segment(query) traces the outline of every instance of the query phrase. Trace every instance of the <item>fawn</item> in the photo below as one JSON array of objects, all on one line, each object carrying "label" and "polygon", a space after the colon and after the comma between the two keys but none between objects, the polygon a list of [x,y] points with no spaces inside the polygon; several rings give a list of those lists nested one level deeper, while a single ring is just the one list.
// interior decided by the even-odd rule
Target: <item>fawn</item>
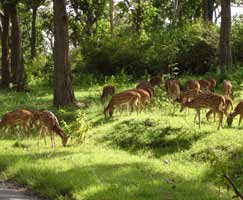
[{"label": "fawn", "polygon": [[133,89],[125,91],[124,92],[130,91],[137,92],[141,97],[139,107],[140,105],[140,111],[146,108],[144,107],[151,102],[150,101],[151,97],[149,92],[144,88],[145,89]]},{"label": "fawn", "polygon": [[141,81],[136,87],[136,89],[150,88],[152,88],[152,86],[150,82],[148,81]]},{"label": "fawn", "polygon": [[4,128],[13,127],[17,125],[23,126],[22,127],[27,134],[29,135],[29,130],[31,127],[32,126],[33,112],[29,110],[25,109],[20,109],[15,111],[9,112],[8,112],[5,114],[3,116],[0,123],[0,129]]},{"label": "fawn", "polygon": [[181,113],[184,109],[184,104],[185,102],[193,100],[193,99],[199,95],[205,93],[202,90],[198,89],[193,89],[191,90],[187,90],[183,92],[178,102],[181,103],[181,107],[180,111]]},{"label": "fawn", "polygon": [[151,78],[150,81],[149,81],[152,87],[156,87],[154,86],[160,87],[161,86],[162,80],[159,76],[155,76]]},{"label": "fawn", "polygon": [[188,80],[185,84],[185,90],[187,90],[200,89],[200,85],[198,81],[196,80]]},{"label": "fawn", "polygon": [[227,118],[227,122],[229,127],[231,127],[233,120],[237,115],[240,115],[238,126],[240,126],[243,116],[243,101],[239,102],[237,106],[235,108],[233,112],[229,114],[229,116]]},{"label": "fawn", "polygon": [[65,146],[66,146],[69,136],[67,136],[63,130],[61,128],[57,118],[56,117],[52,112],[48,111],[37,111],[34,113],[34,117],[33,121],[34,125],[38,128],[39,132],[38,135],[38,139],[37,143],[39,146],[39,141],[42,135],[44,136],[44,140],[46,145],[46,133],[48,132],[50,133],[51,143],[52,147],[55,147],[55,134],[59,135],[62,141],[62,145]]},{"label": "fawn", "polygon": [[209,79],[207,79],[207,80],[209,84],[209,91],[214,92],[215,90],[215,88],[217,83],[215,79],[211,78]]},{"label": "fawn", "polygon": [[107,107],[104,110],[104,114],[106,118],[108,112],[111,118],[112,116],[114,111],[117,107],[118,109],[121,108],[123,106],[125,106],[130,109],[131,113],[135,108],[138,112],[139,108],[141,99],[141,95],[139,93],[132,91],[125,91],[114,95],[111,99]]},{"label": "fawn", "polygon": [[[230,97],[226,96],[222,96],[225,98],[225,106],[223,110],[225,115],[228,116],[230,108],[233,110],[233,103]],[[215,120],[215,115],[217,114],[212,111],[214,110],[209,110],[206,114],[207,121],[209,121],[209,118],[212,113],[214,114],[214,122]]]},{"label": "fawn", "polygon": [[168,97],[174,102],[178,100],[179,98],[180,100],[180,88],[179,81],[175,79],[168,79],[170,80],[166,80],[165,83],[165,87]]},{"label": "fawn", "polygon": [[107,85],[103,87],[101,98],[101,102],[104,103],[105,99],[109,96],[113,96],[115,93],[115,87],[111,85]]},{"label": "fawn", "polygon": [[209,88],[210,86],[210,82],[207,80],[205,80],[201,79],[203,80],[198,80],[200,87],[201,90],[206,92],[211,90]]},{"label": "fawn", "polygon": [[229,96],[233,101],[234,97],[234,96],[231,82],[229,81],[231,80],[224,80],[223,83],[223,93],[225,96]]},{"label": "fawn", "polygon": [[200,94],[193,99],[192,101],[188,101],[184,103],[183,102],[183,107],[185,107],[192,108],[196,110],[196,116],[198,116],[199,122],[199,129],[200,127],[200,122],[201,124],[200,115],[200,110],[203,109],[208,108],[214,110],[212,111],[219,114],[220,121],[219,119],[218,130],[221,126],[222,127],[223,120],[223,116],[225,104],[225,98],[219,95],[212,93],[202,93],[204,94]]}]

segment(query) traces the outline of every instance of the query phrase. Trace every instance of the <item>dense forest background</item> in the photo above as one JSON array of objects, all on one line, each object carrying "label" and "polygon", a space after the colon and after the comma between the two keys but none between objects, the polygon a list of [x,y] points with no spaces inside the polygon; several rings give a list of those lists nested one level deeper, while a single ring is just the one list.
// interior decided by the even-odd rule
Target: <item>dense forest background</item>
[{"label": "dense forest background", "polygon": [[[162,1],[158,0],[69,0],[65,1],[37,0],[1,0],[2,17],[1,42],[2,50],[2,88],[16,87],[18,92],[23,90],[28,83],[40,81],[49,85],[54,83],[58,79],[62,81],[63,77],[55,76],[60,70],[54,70],[55,66],[66,62],[63,55],[67,55],[71,67],[70,76],[74,83],[85,84],[95,79],[104,79],[105,76],[123,73],[132,75],[135,79],[147,74],[153,75],[170,72],[171,68],[177,68],[180,74],[184,73],[201,75],[208,72],[224,74],[229,69],[239,68],[243,61],[243,20],[243,15],[237,15],[232,18],[231,7],[241,7],[243,2],[226,0],[166,0]],[[66,40],[62,46],[55,36],[55,29],[57,37],[64,32],[59,41]],[[56,40],[57,52],[53,54],[55,47]],[[72,92],[68,96],[74,100]],[[66,22],[61,22],[64,17]],[[64,35],[67,29],[67,36]]]}]

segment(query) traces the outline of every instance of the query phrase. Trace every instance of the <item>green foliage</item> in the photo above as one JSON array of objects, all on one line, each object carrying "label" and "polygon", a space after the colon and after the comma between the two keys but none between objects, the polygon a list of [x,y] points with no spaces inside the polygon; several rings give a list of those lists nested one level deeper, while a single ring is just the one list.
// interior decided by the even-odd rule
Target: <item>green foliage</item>
[{"label": "green foliage", "polygon": [[238,62],[242,63],[243,61],[243,57],[242,53],[243,49],[243,22],[242,24],[243,15],[241,15],[237,17],[233,20],[232,33],[232,38],[233,42],[232,46],[233,56],[233,60],[236,64]]},{"label": "green foliage", "polygon": [[75,115],[74,120],[74,122],[70,125],[68,125],[63,119],[61,122],[62,125],[65,131],[65,132],[69,134],[71,138],[71,140],[74,140],[76,144],[77,143],[79,144],[84,142],[85,138],[85,135],[90,128],[90,125],[87,117],[86,114],[80,111]]}]

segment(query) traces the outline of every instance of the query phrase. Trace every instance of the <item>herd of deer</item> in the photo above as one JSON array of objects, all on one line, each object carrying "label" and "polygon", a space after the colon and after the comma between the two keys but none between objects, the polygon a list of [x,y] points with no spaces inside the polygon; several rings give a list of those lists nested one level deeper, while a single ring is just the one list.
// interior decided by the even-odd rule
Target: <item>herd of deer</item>
[{"label": "herd of deer", "polygon": [[[185,83],[183,88],[179,80],[175,79],[169,79],[164,82],[165,86],[165,90],[172,103],[180,103],[181,107],[180,111],[182,112],[186,107],[191,108],[196,110],[194,121],[198,118],[199,122],[199,129],[200,127],[200,113],[201,109],[209,109],[206,115],[207,120],[209,120],[210,115],[214,113],[214,120],[217,113],[219,116],[219,120],[218,129],[223,126],[223,116],[226,115],[228,125],[231,126],[234,118],[238,115],[240,115],[239,126],[243,117],[243,101],[239,102],[232,113],[229,112],[231,107],[233,111],[233,102],[234,96],[231,83],[228,79],[223,81],[223,95],[215,94],[216,80],[212,79],[204,80],[190,80]],[[42,135],[46,145],[46,133],[50,134],[52,147],[55,147],[55,134],[59,135],[62,141],[63,146],[66,146],[69,136],[62,130],[56,117],[52,112],[48,111],[30,110],[24,109],[20,109],[15,111],[4,114],[0,122],[0,129],[6,129],[15,127],[16,125],[20,125],[29,136],[30,131],[34,128],[38,130],[38,139],[37,143],[39,146],[39,141]],[[107,106],[104,110],[105,117],[114,115],[113,114],[115,110],[121,112],[125,110],[135,111],[139,112],[145,109],[150,102],[154,94],[155,87],[161,87],[163,81],[161,77],[157,76],[156,77],[152,77],[150,81],[143,81],[138,84],[135,89],[131,89],[116,93],[114,86],[108,85],[103,88],[101,100],[104,103],[108,96],[112,96]]]},{"label": "herd of deer", "polygon": [[[223,126],[223,116],[226,115],[228,125],[231,126],[234,118],[238,115],[240,115],[239,126],[241,122],[243,117],[243,101],[240,102],[236,107],[233,112],[229,113],[231,108],[233,111],[233,102],[234,96],[231,82],[228,80],[223,80],[223,95],[217,94],[215,92],[215,88],[217,83],[215,79],[199,80],[191,80],[187,81],[183,87],[178,79],[169,79],[164,81],[165,89],[168,96],[172,103],[177,103],[181,104],[181,113],[186,107],[197,110],[194,120],[195,122],[198,117],[199,123],[199,129],[201,122],[200,111],[203,109],[209,109],[206,115],[207,120],[209,120],[210,115],[214,113],[214,122],[216,114],[220,115],[219,116],[219,120],[218,129]],[[161,87],[162,81],[162,77],[156,76],[152,77],[150,81],[143,81],[138,84],[135,89],[126,90],[116,94],[114,86],[108,85],[103,88],[101,99],[103,103],[108,96],[112,96],[107,106],[104,110],[105,117],[112,116],[114,111],[116,110],[120,112],[125,108],[131,112],[135,110],[140,111],[144,109],[146,105],[150,103],[151,99],[153,96],[155,87]]]}]

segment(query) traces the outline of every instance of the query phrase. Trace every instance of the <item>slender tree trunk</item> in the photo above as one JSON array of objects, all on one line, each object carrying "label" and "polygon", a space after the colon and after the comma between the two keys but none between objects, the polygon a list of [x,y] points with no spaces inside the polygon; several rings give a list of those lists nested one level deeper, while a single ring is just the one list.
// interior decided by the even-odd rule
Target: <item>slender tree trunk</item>
[{"label": "slender tree trunk", "polygon": [[232,61],[231,42],[231,7],[230,0],[221,0],[221,19],[220,38],[220,67],[221,71],[225,71],[225,67],[230,66],[232,65]]},{"label": "slender tree trunk", "polygon": [[36,55],[36,20],[38,7],[33,7],[32,10],[32,23],[31,38],[31,59],[33,59]]},{"label": "slender tree trunk", "polygon": [[10,78],[9,60],[9,46],[8,42],[9,36],[9,10],[8,6],[4,5],[3,4],[3,9],[4,15],[2,18],[2,33],[1,37],[2,47],[2,78],[1,85],[2,83],[2,88],[5,89],[9,88]]},{"label": "slender tree trunk", "polygon": [[204,22],[208,22],[212,23],[213,21],[213,20],[214,4],[215,0],[202,0],[202,14]]},{"label": "slender tree trunk", "polygon": [[110,18],[110,29],[111,37],[113,37],[114,23],[114,1],[113,0],[109,0],[109,4],[110,10],[109,8]]},{"label": "slender tree trunk", "polygon": [[54,4],[54,39],[55,37],[54,46],[54,101],[54,105],[58,107],[73,104],[75,101],[74,93],[72,88],[71,73],[70,65],[69,60],[69,49],[68,28],[67,15],[66,13],[65,0],[53,0]]},{"label": "slender tree trunk", "polygon": [[11,24],[12,22],[11,33],[11,70],[13,74],[13,76],[12,78],[14,83],[16,83],[16,87],[17,91],[23,91],[24,89],[24,73],[23,54],[21,44],[21,35],[20,26],[17,9],[16,5],[11,5],[10,8]]}]

